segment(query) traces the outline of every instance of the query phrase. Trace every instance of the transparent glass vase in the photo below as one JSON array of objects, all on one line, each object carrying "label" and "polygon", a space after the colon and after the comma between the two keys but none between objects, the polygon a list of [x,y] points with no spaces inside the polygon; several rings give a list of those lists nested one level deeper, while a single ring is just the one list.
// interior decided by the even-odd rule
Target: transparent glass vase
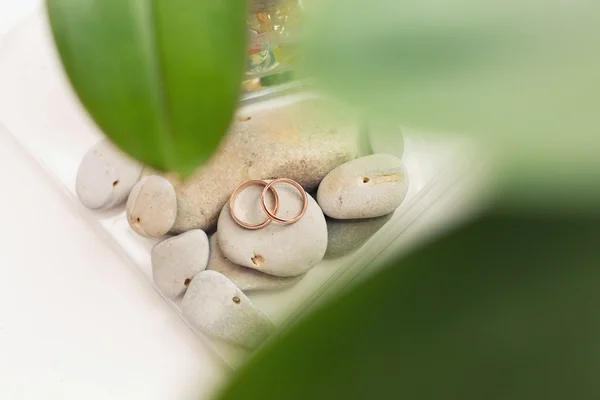
[{"label": "transparent glass vase", "polygon": [[[85,113],[65,78],[63,70],[52,45],[48,27],[42,24],[34,24],[22,35],[15,35],[0,44],[0,117],[0,123],[41,166],[56,186],[69,199],[73,212],[98,234],[98,240],[106,242],[136,269],[146,284],[155,289],[182,319],[180,299],[168,299],[152,282],[150,251],[157,240],[140,237],[129,228],[123,206],[108,212],[96,212],[85,209],[76,197],[75,182],[78,167],[84,155],[103,135]],[[452,141],[415,134],[413,130],[407,129],[390,141],[388,133],[373,124],[364,124],[360,138],[360,149],[363,154],[388,153],[402,158],[409,178],[409,188],[406,198],[394,213],[349,252],[339,257],[326,258],[313,268],[296,284],[289,289],[270,292],[252,292],[247,294],[254,305],[262,311],[275,326],[281,326],[294,321],[324,299],[378,269],[389,255],[410,251],[427,232],[427,216],[462,186],[468,165],[462,155],[462,148]],[[239,111],[252,113],[262,110],[276,110],[292,106],[310,93],[310,88],[304,87],[293,92],[277,90],[243,98]],[[230,365],[235,366],[249,354],[247,350],[206,335],[188,324],[201,340],[220,355]]]},{"label": "transparent glass vase", "polygon": [[250,0],[249,5],[249,13],[247,19],[249,45],[247,52],[246,78],[242,84],[242,89],[245,95],[250,97],[255,92],[261,93],[288,88],[295,79],[294,70],[301,56],[298,44],[304,10],[301,0]]}]

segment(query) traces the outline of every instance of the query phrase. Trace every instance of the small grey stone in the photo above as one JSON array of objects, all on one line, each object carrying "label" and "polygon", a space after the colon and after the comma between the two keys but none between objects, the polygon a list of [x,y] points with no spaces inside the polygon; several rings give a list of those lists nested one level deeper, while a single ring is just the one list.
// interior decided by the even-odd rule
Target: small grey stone
[{"label": "small grey stone", "polygon": [[359,248],[388,221],[389,221],[393,214],[391,213],[380,217],[365,219],[342,220],[336,219],[327,219],[328,237],[328,245],[325,258],[334,258],[343,256]]},{"label": "small grey stone", "polygon": [[135,161],[116,148],[109,140],[105,139],[93,146],[84,157],[78,169],[75,186],[77,195],[82,204],[90,209],[108,209],[124,202],[135,184],[139,181],[142,171],[142,164]]},{"label": "small grey stone", "polygon": [[[327,229],[324,216],[316,201],[308,194],[308,206],[306,212],[300,220],[290,225],[284,225],[274,222],[264,228],[257,230],[248,230],[238,225],[231,217],[228,204],[224,206],[219,217],[217,234],[220,248],[225,256],[235,264],[255,269],[268,274],[287,277],[300,275],[306,272],[322,260],[327,247]],[[251,224],[259,223],[267,218],[260,205],[260,197],[263,186],[250,186],[242,191],[237,198],[234,211],[240,219]],[[293,218],[299,214],[303,204],[301,195],[295,187],[284,183],[278,183],[273,186],[278,192],[280,204],[277,216],[284,218]],[[272,199],[269,195],[267,205],[272,208]]]},{"label": "small grey stone", "polygon": [[239,288],[223,275],[215,271],[206,270],[196,275],[185,294],[182,301],[182,311],[184,318],[206,335],[249,348],[255,348],[274,331],[273,326],[266,316],[252,304],[248,298]]},{"label": "small grey stone", "polygon": [[209,240],[210,246],[210,254],[207,269],[216,271],[224,275],[240,288],[244,292],[256,290],[274,290],[286,288],[298,282],[304,275],[300,275],[293,277],[279,277],[263,273],[253,269],[237,265],[228,260],[223,254],[218,244],[217,234],[213,234]]},{"label": "small grey stone", "polygon": [[156,244],[151,251],[151,261],[153,278],[154,282],[164,295],[171,298],[178,296],[186,290],[194,276],[198,273],[206,269],[209,256],[209,245],[207,236],[205,232],[201,230],[192,230],[179,235],[165,240]]},{"label": "small grey stone", "polygon": [[393,156],[385,154],[376,154],[353,160],[337,167],[324,178],[319,187],[317,194],[318,202],[326,216],[338,219],[356,219],[377,217],[391,213],[399,206],[406,196],[408,189],[408,178],[401,160]]},{"label": "small grey stone", "polygon": [[179,210],[172,231],[178,233],[197,228],[207,231],[214,229],[221,210],[235,188],[246,180],[257,179],[291,178],[300,183],[308,191],[315,189],[326,174],[337,166],[355,158],[358,151],[358,123],[355,114],[344,109],[333,112],[327,101],[320,99],[308,99],[295,104],[279,108],[250,112],[235,120],[228,134],[215,154],[189,178],[182,182],[175,174],[163,174],[147,168],[143,175],[151,174],[162,175],[171,181],[176,190]]},{"label": "small grey stone", "polygon": [[175,220],[177,211],[177,203],[175,190],[168,180],[159,176],[146,176],[137,183],[132,190],[127,201],[126,210],[127,220],[134,231],[141,235],[149,237],[160,237],[169,232]]}]

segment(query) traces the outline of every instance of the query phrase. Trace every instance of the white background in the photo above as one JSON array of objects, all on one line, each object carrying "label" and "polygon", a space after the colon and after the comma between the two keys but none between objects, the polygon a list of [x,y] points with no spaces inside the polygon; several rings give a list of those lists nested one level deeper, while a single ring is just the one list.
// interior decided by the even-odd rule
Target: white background
[{"label": "white background", "polygon": [[42,3],[41,0],[0,0],[0,36],[4,34],[16,24],[26,15]]},{"label": "white background", "polygon": [[[40,168],[0,125],[0,302],[0,399],[205,399],[225,377],[227,370],[216,356],[207,350],[159,296],[138,276],[139,272],[105,246],[77,215]],[[41,2],[35,0],[0,0],[0,47],[4,35]]]}]

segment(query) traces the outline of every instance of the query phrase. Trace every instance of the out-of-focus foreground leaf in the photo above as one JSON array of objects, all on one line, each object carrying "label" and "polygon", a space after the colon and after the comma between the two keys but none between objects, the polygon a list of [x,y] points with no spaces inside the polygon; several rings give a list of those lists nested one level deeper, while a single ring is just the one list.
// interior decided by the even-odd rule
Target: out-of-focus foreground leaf
[{"label": "out-of-focus foreground leaf", "polygon": [[105,133],[120,147],[132,156],[157,169],[174,171],[187,175],[213,152],[231,121],[238,99],[245,60],[246,32],[246,2],[233,0],[205,1],[173,0],[165,1],[143,0],[46,0],[53,33],[63,64],[77,94],[93,118]]},{"label": "out-of-focus foreground leaf", "polygon": [[269,343],[246,365],[238,371],[220,398],[229,400],[242,399],[390,399],[533,400],[596,399],[600,397],[600,382],[595,374],[600,368],[600,291],[597,286],[600,281],[600,221],[589,218],[572,218],[562,215],[544,218],[491,212],[455,232],[414,253],[400,263],[390,266],[317,311]]},{"label": "out-of-focus foreground leaf", "polygon": [[[526,202],[536,210],[549,204],[583,209],[582,204],[595,209],[600,200],[600,133],[597,118],[600,99],[600,54],[598,50],[600,33],[600,2],[581,0],[566,1],[516,0],[485,2],[474,0],[427,0],[421,1],[373,0],[307,0],[306,55],[308,74],[316,77],[321,87],[340,95],[374,114],[395,118],[402,124],[436,132],[471,134],[481,140],[498,166],[507,185],[503,188],[520,208]],[[575,190],[581,195],[574,199],[568,196]]]}]

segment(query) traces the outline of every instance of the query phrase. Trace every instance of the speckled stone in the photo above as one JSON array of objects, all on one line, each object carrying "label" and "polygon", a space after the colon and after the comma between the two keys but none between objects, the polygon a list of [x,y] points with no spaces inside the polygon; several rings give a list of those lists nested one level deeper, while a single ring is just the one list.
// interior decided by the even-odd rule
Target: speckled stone
[{"label": "speckled stone", "polygon": [[134,231],[143,236],[152,237],[160,237],[169,232],[175,220],[177,211],[177,202],[174,188],[168,180],[159,176],[146,176],[137,183],[132,190],[129,196],[126,207],[126,215],[129,224]]},{"label": "speckled stone", "polygon": [[[284,225],[274,222],[264,228],[257,230],[249,230],[239,226],[231,217],[228,205],[224,206],[219,217],[217,235],[220,248],[225,256],[233,263],[269,274],[284,277],[295,276],[305,273],[321,261],[327,248],[327,229],[324,215],[314,199],[308,194],[308,206],[305,214],[298,222],[288,225]],[[255,225],[267,218],[260,205],[260,197],[263,186],[250,186],[242,191],[236,200],[235,212],[239,219]],[[301,195],[292,185],[278,183],[273,186],[278,192],[280,203],[278,216],[284,218],[293,218],[299,214],[303,204]],[[267,204],[272,207],[271,196]]]},{"label": "speckled stone", "polygon": [[124,154],[109,141],[105,138],[93,146],[83,158],[78,169],[75,186],[77,195],[82,204],[90,209],[109,209],[124,202],[135,184],[139,181],[142,171],[142,165]]},{"label": "speckled stone", "polygon": [[[245,113],[243,118],[238,118],[217,153],[189,179],[183,182],[171,174],[164,175],[170,180],[176,189],[179,209],[172,231],[176,233],[198,228],[207,231],[214,229],[221,209],[235,188],[244,181],[254,179],[270,179],[284,177],[296,180],[308,190],[315,189],[326,174],[337,166],[355,158],[358,150],[358,125],[355,115],[344,112],[331,112],[324,100],[311,99],[289,106],[275,109]],[[159,174],[148,168],[143,174]]]},{"label": "speckled stone", "polygon": [[279,277],[263,273],[253,269],[237,265],[228,260],[223,254],[218,244],[217,234],[213,234],[209,240],[210,246],[210,254],[207,269],[216,271],[224,275],[229,279],[244,292],[259,290],[276,290],[286,288],[298,282],[304,275],[300,275],[293,277]]},{"label": "speckled stone", "polygon": [[151,251],[151,259],[153,279],[156,285],[165,296],[173,298],[184,292],[195,275],[206,269],[209,256],[209,245],[208,238],[204,231],[200,230],[191,230],[180,235],[167,239],[156,244]]},{"label": "speckled stone", "polygon": [[377,217],[391,213],[399,206],[406,196],[408,189],[408,177],[401,160],[393,156],[385,154],[376,154],[353,160],[337,167],[325,177],[319,186],[317,194],[317,200],[323,211],[329,217],[339,219],[357,219]]},{"label": "speckled stone", "polygon": [[343,256],[352,252],[358,249],[382,227],[387,223],[394,214],[392,213],[380,217],[365,219],[353,219],[349,220],[327,219],[328,237],[328,245],[325,258],[335,258]]},{"label": "speckled stone", "polygon": [[273,331],[274,327],[265,315],[252,304],[248,298],[239,288],[223,275],[215,271],[206,270],[196,275],[185,294],[182,301],[182,313],[184,318],[206,335],[249,348],[255,348],[267,338]]}]

